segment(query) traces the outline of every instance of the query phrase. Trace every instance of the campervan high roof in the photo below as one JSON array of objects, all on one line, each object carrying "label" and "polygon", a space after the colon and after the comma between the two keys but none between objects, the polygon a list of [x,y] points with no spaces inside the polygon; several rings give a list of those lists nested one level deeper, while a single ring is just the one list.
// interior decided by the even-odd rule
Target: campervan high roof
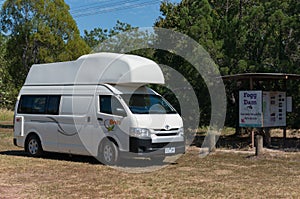
[{"label": "campervan high roof", "polygon": [[32,66],[30,70],[24,85],[26,86],[41,85],[81,85],[102,84],[106,83],[111,84],[164,84],[164,76],[159,66],[153,61],[139,56],[133,55],[110,53],[96,53],[79,57],[76,61],[62,62],[46,64],[36,64]]}]

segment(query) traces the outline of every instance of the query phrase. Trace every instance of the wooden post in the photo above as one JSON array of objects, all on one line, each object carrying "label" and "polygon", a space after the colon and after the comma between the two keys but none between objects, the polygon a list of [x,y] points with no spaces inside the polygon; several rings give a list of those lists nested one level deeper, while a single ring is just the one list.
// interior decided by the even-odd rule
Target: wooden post
[{"label": "wooden post", "polygon": [[263,152],[263,136],[259,135],[257,135],[255,141],[255,148],[256,146],[255,155],[257,156],[261,155]]},{"label": "wooden post", "polygon": [[[286,143],[287,134],[286,129],[287,131],[287,127],[285,126],[284,125],[283,133],[284,147]],[[284,90],[286,93],[287,96],[287,83],[288,77],[287,75],[284,81]],[[287,100],[285,100],[286,106],[287,104]],[[286,115],[286,119],[287,117],[287,110],[286,113],[285,112]]]},{"label": "wooden post", "polygon": [[253,90],[253,79],[254,78],[250,77],[250,90]]},{"label": "wooden post", "polygon": [[287,127],[285,126],[283,129],[283,147],[286,147],[287,131]]},{"label": "wooden post", "polygon": [[286,129],[287,131],[286,125],[283,129],[283,135],[284,141],[285,141],[287,137],[287,134]]},{"label": "wooden post", "polygon": [[271,136],[270,129],[271,128],[267,127],[265,128],[264,128],[265,142],[265,146],[270,147],[271,145]]},{"label": "wooden post", "polygon": [[254,141],[255,143],[254,139],[254,136],[255,132],[253,128],[252,127],[251,136],[251,147],[254,148],[254,143],[255,145]]}]

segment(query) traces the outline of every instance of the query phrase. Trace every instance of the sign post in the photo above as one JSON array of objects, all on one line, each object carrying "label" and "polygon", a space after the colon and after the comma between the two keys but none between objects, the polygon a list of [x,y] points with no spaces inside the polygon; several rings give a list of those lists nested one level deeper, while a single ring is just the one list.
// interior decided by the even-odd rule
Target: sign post
[{"label": "sign post", "polygon": [[[286,121],[287,103],[286,94],[285,92],[267,91],[259,91],[252,90],[248,91],[239,91],[239,126],[242,127],[277,127],[286,126]],[[252,129],[252,146],[254,146],[254,132]]]},{"label": "sign post", "polygon": [[[239,123],[240,127],[262,127],[263,120],[262,105],[262,91],[254,91],[250,90],[252,91],[240,91],[239,94]],[[252,147],[254,147],[254,131],[252,128],[251,135]]]}]

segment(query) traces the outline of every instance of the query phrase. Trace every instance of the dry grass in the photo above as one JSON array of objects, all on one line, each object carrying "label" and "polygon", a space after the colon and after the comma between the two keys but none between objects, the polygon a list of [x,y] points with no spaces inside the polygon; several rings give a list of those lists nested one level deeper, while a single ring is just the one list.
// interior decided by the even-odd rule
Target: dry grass
[{"label": "dry grass", "polygon": [[14,112],[10,110],[6,109],[0,109],[0,122],[12,122],[13,120]]},{"label": "dry grass", "polygon": [[187,153],[175,162],[177,162],[155,172],[149,173],[133,174],[124,172],[96,163],[93,158],[79,157],[71,157],[67,155],[51,154],[43,158],[28,158],[21,150],[12,145],[12,129],[0,129],[0,198],[296,198],[300,196],[300,153],[268,152],[263,156],[258,158],[249,153],[227,153],[220,151],[203,158],[199,158],[198,148],[190,147]]},{"label": "dry grass", "polygon": [[[298,129],[287,129],[287,138],[300,138],[300,130]],[[274,137],[282,137],[283,135],[283,129],[272,129],[271,131],[271,135]]]}]

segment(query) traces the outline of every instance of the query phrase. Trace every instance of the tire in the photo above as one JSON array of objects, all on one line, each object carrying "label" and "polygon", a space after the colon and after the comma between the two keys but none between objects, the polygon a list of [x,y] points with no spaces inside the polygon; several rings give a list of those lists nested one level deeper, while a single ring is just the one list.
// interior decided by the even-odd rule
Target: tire
[{"label": "tire", "polygon": [[26,142],[26,146],[24,147],[26,147],[25,151],[30,155],[28,156],[34,157],[38,157],[42,155],[43,154],[43,150],[42,147],[41,142],[38,136],[34,135],[30,135],[27,140]]},{"label": "tire", "polygon": [[100,156],[100,160],[103,164],[108,165],[116,165],[119,161],[119,151],[116,145],[112,142],[108,140],[104,140],[101,147],[101,151],[99,151]]}]

